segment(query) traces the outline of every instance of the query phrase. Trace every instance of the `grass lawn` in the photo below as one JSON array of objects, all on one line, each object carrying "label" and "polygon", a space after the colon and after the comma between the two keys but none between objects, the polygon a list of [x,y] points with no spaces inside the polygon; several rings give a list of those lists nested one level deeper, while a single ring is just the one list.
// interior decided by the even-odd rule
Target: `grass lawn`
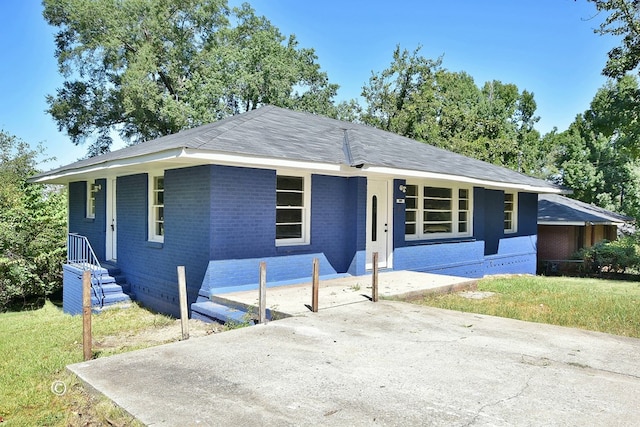
[{"label": "grass lawn", "polygon": [[[140,425],[106,399],[88,394],[78,380],[64,369],[67,364],[83,361],[82,342],[82,317],[63,314],[61,309],[48,302],[41,309],[0,314],[0,424],[10,426],[61,426]],[[161,327],[173,322],[171,318],[151,313],[134,305],[128,309],[114,309],[92,317],[93,342],[122,333],[134,333],[143,329]],[[114,348],[100,350],[96,355],[106,355],[136,349],[135,339],[131,345],[124,344]]]},{"label": "grass lawn", "polygon": [[[10,426],[100,426],[104,425],[123,426],[141,425],[106,399],[87,393],[79,380],[64,369],[66,365],[82,361],[82,317],[63,314],[61,309],[49,302],[37,310],[0,314],[0,424]],[[482,279],[478,285],[478,291],[493,292],[492,296],[479,300],[464,298],[458,294],[446,295],[430,295],[410,302],[444,308],[580,328],[640,338],[640,282],[519,276]],[[135,305],[128,309],[114,309],[92,317],[92,327],[95,358],[167,342],[167,333],[157,334],[172,326],[179,326],[174,319],[152,313]],[[149,335],[160,336],[160,341],[149,341]]]},{"label": "grass lawn", "polygon": [[414,303],[454,310],[518,319],[527,321],[552,324],[602,332],[625,336],[640,338],[640,282],[576,278],[529,276],[483,278],[478,284],[478,291],[496,293],[490,297],[482,299],[463,298],[460,294],[430,295],[409,301]]}]

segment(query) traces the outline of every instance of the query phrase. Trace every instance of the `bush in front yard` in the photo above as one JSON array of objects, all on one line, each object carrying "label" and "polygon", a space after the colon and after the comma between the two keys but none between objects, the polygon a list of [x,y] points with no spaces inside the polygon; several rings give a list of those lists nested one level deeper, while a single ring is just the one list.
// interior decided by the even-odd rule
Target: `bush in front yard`
[{"label": "bush in front yard", "polygon": [[63,189],[39,184],[29,184],[25,181],[37,172],[35,165],[40,151],[30,149],[27,143],[0,131],[0,312],[5,310],[10,300],[23,299],[35,296],[46,296],[61,288],[61,266],[66,254],[66,196]]},{"label": "bush in front yard", "polygon": [[640,265],[640,259],[636,244],[637,236],[625,236],[616,241],[603,240],[588,248],[584,248],[578,252],[578,258],[583,259],[587,270],[596,273],[624,273],[627,269],[636,268]]}]

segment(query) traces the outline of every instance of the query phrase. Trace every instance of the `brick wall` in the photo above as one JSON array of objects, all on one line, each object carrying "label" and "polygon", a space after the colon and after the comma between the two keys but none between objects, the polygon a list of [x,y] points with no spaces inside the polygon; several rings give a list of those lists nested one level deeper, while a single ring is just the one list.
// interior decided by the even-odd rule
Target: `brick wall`
[{"label": "brick wall", "polygon": [[310,252],[323,252],[337,272],[346,272],[355,254],[357,245],[358,229],[354,225],[357,221],[355,214],[357,199],[354,199],[350,186],[350,178],[328,176],[322,175],[313,175],[312,182],[311,244],[309,248]]},{"label": "brick wall", "polygon": [[[139,300],[145,305],[156,310],[175,315],[179,314],[176,266],[186,266],[189,304],[195,301],[210,261],[252,259],[289,255],[324,254],[337,273],[365,274],[366,220],[366,178],[311,175],[311,228],[310,245],[275,247],[275,201],[276,171],[213,165],[195,167],[167,170],[165,174],[165,230],[164,243],[148,242],[148,174],[137,174],[118,178],[117,206],[118,228],[118,264]],[[394,268],[478,277],[482,275],[486,240],[502,246],[503,192],[474,188],[474,242],[446,242],[406,245],[404,238],[404,205],[394,203],[402,196],[398,187],[404,180],[394,180],[393,202]],[[85,219],[86,199],[86,182],[76,182],[69,185],[69,214],[70,230],[88,236],[100,258],[104,258],[106,218],[106,180],[99,180],[102,187],[96,198],[96,219]],[[519,198],[519,234],[529,233],[536,216],[534,195],[522,192]],[[527,255],[521,260],[503,261],[511,264],[529,262]],[[509,257],[509,253],[503,253],[500,258]],[[491,247],[489,254],[498,252]]]},{"label": "brick wall", "polygon": [[95,218],[86,218],[87,194],[87,187],[88,183],[85,181],[72,182],[69,184],[68,209],[69,232],[76,233],[87,237],[93,248],[95,253],[99,260],[105,260],[106,219],[106,180],[100,179],[95,182],[101,186],[101,190],[96,193]]},{"label": "brick wall", "polygon": [[520,192],[518,195],[518,228],[517,232],[509,236],[529,236],[537,234],[537,221],[538,199],[538,195],[535,193]]},{"label": "brick wall", "polygon": [[265,256],[275,256],[276,172],[272,170],[267,170],[222,166],[211,166],[212,170],[211,183],[211,197],[210,206],[212,226],[211,233],[210,260],[251,258]]},{"label": "brick wall", "polygon": [[483,189],[482,197],[478,200],[473,200],[476,207],[481,205],[484,212],[484,220],[483,228],[484,234],[482,238],[485,243],[484,255],[490,255],[497,254],[500,240],[504,234],[504,191]]},{"label": "brick wall", "polygon": [[538,227],[538,259],[542,261],[545,260],[559,260],[570,259],[571,255],[578,249],[576,244],[577,240],[576,232],[578,227],[572,226],[556,226],[542,225]]},{"label": "brick wall", "polygon": [[186,265],[189,302],[194,302],[210,260],[236,260],[285,255],[324,253],[331,264],[339,273],[346,272],[357,257],[358,250],[364,250],[365,238],[366,181],[362,178],[348,178],[313,175],[311,183],[311,244],[275,248],[275,201],[276,171],[213,165],[171,170],[165,171],[165,235],[163,244],[148,242],[147,174],[141,174],[118,178],[118,264],[131,284],[137,298],[144,304],[159,311],[175,314],[178,306],[176,265]]},{"label": "brick wall", "polygon": [[354,177],[349,179],[349,199],[351,202],[349,222],[354,229],[354,253],[351,259],[348,269],[348,273],[354,275],[361,275],[365,274],[366,257],[366,219],[367,197],[367,180],[363,177]]},{"label": "brick wall", "polygon": [[137,299],[150,308],[174,315],[179,313],[179,304],[176,267],[180,265],[185,266],[187,277],[187,290],[189,303],[195,301],[209,261],[211,222],[210,198],[211,166],[201,166],[190,168],[169,170],[165,171],[165,210],[165,230],[164,243],[148,242],[148,177],[146,173],[118,178],[117,208],[119,221],[118,234],[118,264],[130,283]]},{"label": "brick wall", "polygon": [[429,244],[396,248],[394,252],[394,270],[406,270],[456,275],[463,277],[482,277],[483,273],[484,252],[484,243],[480,241],[463,242]]}]

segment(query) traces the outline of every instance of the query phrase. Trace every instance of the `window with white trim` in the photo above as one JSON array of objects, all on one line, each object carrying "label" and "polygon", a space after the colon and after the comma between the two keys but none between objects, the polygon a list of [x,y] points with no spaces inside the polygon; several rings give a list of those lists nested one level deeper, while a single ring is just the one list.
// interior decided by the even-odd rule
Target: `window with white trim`
[{"label": "window with white trim", "polygon": [[96,192],[99,191],[95,181],[87,181],[86,188],[87,186],[86,207],[86,218],[93,219],[95,218],[96,198]]},{"label": "window with white trim", "polygon": [[504,233],[513,233],[517,231],[517,193],[504,192]]},{"label": "window with white trim", "polygon": [[149,240],[159,242],[164,242],[164,175],[158,175],[156,176],[150,176],[149,185]]},{"label": "window with white trim", "polygon": [[422,185],[407,183],[405,197],[405,238],[410,239],[423,239],[470,236],[472,232],[472,205],[471,188],[429,185]]},{"label": "window with white trim", "polygon": [[308,243],[309,230],[309,206],[310,202],[309,193],[309,177],[285,175],[277,175],[276,180],[276,245],[300,244],[304,244]]}]

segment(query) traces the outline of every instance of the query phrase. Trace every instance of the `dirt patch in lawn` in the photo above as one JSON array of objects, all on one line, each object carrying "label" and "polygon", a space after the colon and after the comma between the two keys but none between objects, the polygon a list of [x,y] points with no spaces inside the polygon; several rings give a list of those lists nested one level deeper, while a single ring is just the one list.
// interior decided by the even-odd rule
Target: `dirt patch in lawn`
[{"label": "dirt patch in lawn", "polygon": [[495,295],[496,294],[495,292],[483,291],[461,291],[463,292],[458,292],[457,295],[464,298],[478,300],[489,298]]},{"label": "dirt patch in lawn", "polygon": [[[93,346],[95,356],[104,356],[130,350],[139,349],[159,345],[182,340],[182,327],[180,319],[176,319],[169,324],[161,327],[150,327],[134,332],[125,332],[115,335],[109,335],[93,341]],[[199,320],[189,319],[189,338],[196,338],[222,332],[228,328],[218,323],[206,323]]]}]

